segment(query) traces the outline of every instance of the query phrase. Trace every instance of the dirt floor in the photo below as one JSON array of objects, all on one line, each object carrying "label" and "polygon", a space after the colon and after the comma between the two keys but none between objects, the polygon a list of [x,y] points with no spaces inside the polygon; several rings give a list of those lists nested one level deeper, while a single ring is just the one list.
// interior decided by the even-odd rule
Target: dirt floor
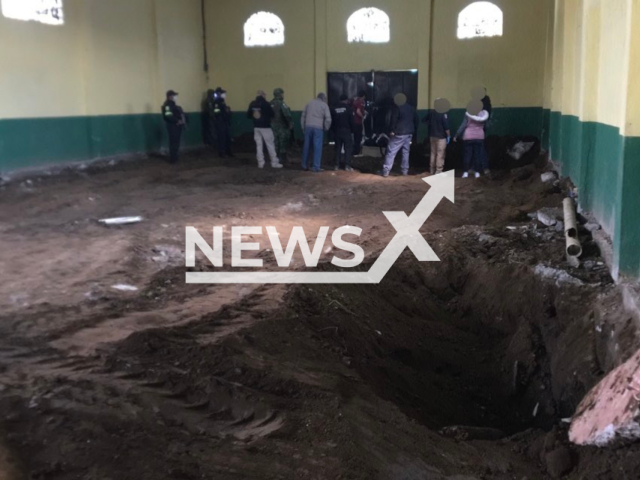
[{"label": "dirt floor", "polygon": [[[395,233],[382,211],[412,211],[428,190],[418,168],[411,176],[383,178],[371,174],[381,161],[365,157],[356,161],[363,173],[307,173],[294,166],[281,171],[258,170],[250,153],[222,161],[207,152],[192,152],[176,167],[157,158],[68,169],[61,173],[16,180],[0,188],[0,480],[286,479],[527,480],[552,478],[629,480],[640,478],[640,446],[634,445],[602,450],[569,446],[566,423],[587,391],[637,346],[637,337],[619,309],[618,293],[588,232],[581,232],[585,253],[580,269],[565,263],[563,234],[528,217],[540,208],[561,206],[562,187],[542,183],[534,165],[495,173],[494,178],[456,180],[456,205],[444,200],[421,230],[442,261],[422,264],[407,250],[380,285],[254,286],[250,285],[185,285],[184,226],[196,226],[202,234],[224,224],[227,240],[232,225],[276,226],[284,239],[295,224],[315,233],[320,227],[359,226],[367,270]],[[143,223],[121,227],[104,227],[98,218],[143,215]],[[278,270],[265,235],[258,253],[268,270]],[[330,271],[333,252],[325,250],[320,269]],[[196,271],[212,271],[201,256]],[[291,268],[303,268],[302,258],[296,254]],[[136,291],[117,291],[119,283],[135,287]]]}]

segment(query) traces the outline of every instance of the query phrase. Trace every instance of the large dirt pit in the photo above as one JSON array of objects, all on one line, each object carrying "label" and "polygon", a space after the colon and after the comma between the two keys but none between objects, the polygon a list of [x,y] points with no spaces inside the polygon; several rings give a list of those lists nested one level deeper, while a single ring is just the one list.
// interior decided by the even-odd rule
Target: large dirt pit
[{"label": "large dirt pit", "polygon": [[[411,211],[429,188],[418,177],[382,179],[373,175],[258,171],[248,155],[225,165],[194,153],[177,170],[150,160],[93,171],[82,170],[4,187],[0,247],[14,256],[2,260],[4,311],[0,324],[0,478],[9,480],[256,479],[530,480],[552,478],[623,480],[640,478],[640,448],[634,445],[600,450],[568,445],[566,423],[587,391],[638,344],[630,326],[618,308],[617,292],[587,231],[581,232],[588,267],[572,268],[564,260],[563,234],[532,221],[526,214],[561,203],[561,190],[541,183],[538,170],[531,166],[490,179],[457,181],[455,206],[444,200],[421,231],[442,262],[421,263],[407,250],[380,285],[228,286],[184,285],[183,233],[185,224],[209,230],[213,224],[275,225],[285,230],[298,223],[315,232],[320,224],[337,228],[348,223],[363,227],[362,246],[367,253],[366,271],[394,233],[381,211]],[[95,218],[136,213],[150,219],[147,224],[110,229],[95,224]],[[269,269],[277,269],[265,242],[258,254]],[[136,285],[139,291],[121,293],[109,287],[120,282]],[[319,268],[334,269],[326,260]]]}]

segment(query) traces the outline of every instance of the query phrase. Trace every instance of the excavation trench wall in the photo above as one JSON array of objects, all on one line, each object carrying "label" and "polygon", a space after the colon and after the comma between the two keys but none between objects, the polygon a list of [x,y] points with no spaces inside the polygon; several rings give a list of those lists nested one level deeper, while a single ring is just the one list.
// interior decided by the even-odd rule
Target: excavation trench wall
[{"label": "excavation trench wall", "polygon": [[588,295],[582,287],[564,286],[560,288],[535,276],[530,266],[517,264],[491,264],[482,259],[449,251],[442,264],[420,264],[409,258],[394,268],[380,286],[329,286],[296,288],[290,295],[289,305],[304,322],[322,338],[325,348],[341,356],[344,362],[357,370],[379,395],[399,405],[406,414],[431,428],[464,425],[498,428],[510,433],[533,426],[549,428],[561,418],[570,417],[577,405],[601,373],[593,332],[594,320]]}]

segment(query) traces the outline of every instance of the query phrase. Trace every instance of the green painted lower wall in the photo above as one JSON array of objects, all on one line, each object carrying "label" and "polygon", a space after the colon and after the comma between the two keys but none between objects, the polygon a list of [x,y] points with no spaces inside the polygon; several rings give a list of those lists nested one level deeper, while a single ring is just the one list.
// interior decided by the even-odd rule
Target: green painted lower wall
[{"label": "green painted lower wall", "polygon": [[578,189],[580,206],[584,209],[593,213],[605,230],[614,240],[614,272],[633,277],[640,277],[640,137],[624,137],[618,128],[596,122],[583,122],[577,116],[563,115],[559,112],[549,112],[549,137],[547,141],[551,158],[562,166],[562,174],[571,178]]},{"label": "green painted lower wall", "polygon": [[[543,116],[544,110],[540,107],[524,107],[520,108],[495,108],[489,127],[489,134],[503,136],[534,136],[540,138],[543,124]],[[232,123],[232,129],[234,136],[251,133],[253,129],[252,121],[248,118],[244,112],[233,114]],[[451,126],[454,133],[463,121],[465,109],[452,109],[449,114]],[[293,112],[296,134],[299,138],[302,134],[300,125],[301,111]],[[420,125],[419,140],[425,139],[428,133],[425,123]],[[420,110],[419,115],[421,119],[427,115],[428,110]]]},{"label": "green painted lower wall", "polygon": [[551,111],[550,109],[544,109],[542,115],[542,125],[541,144],[544,149],[548,151],[550,147]]},{"label": "green painted lower wall", "polygon": [[619,225],[616,242],[616,259],[620,272],[631,276],[640,278],[640,137],[626,137],[624,143],[624,152],[623,167],[620,173],[621,181],[621,200],[619,216]]},{"label": "green painted lower wall", "polygon": [[[160,114],[141,114],[135,115],[87,116],[25,119],[0,119],[0,172],[77,160],[85,160],[122,154],[155,151],[167,143],[165,127]],[[202,144],[202,122],[200,113],[191,113],[189,117],[189,126],[185,133],[183,144],[187,146],[194,146]]]},{"label": "green painted lower wall", "polygon": [[[145,114],[17,119],[0,119],[0,171],[9,171],[24,168],[91,159],[123,154],[155,151],[167,143],[165,127],[159,114]],[[495,108],[488,132],[497,135],[530,135],[540,137],[543,123],[543,108]],[[183,146],[195,146],[203,144],[201,113],[190,113],[190,126],[185,134]],[[252,132],[253,128],[252,122],[244,112],[236,112],[232,118],[232,132],[235,137]],[[464,117],[464,109],[455,109],[450,112],[450,119],[453,130],[457,129]],[[293,112],[296,134],[300,139],[302,135],[300,124],[301,112]],[[421,124],[420,141],[427,136],[426,125]],[[428,111],[424,110],[418,113],[423,118]]]},{"label": "green painted lower wall", "polygon": [[[489,135],[506,136],[533,136],[540,139],[543,125],[543,108],[539,107],[514,107],[502,108],[498,107],[493,109],[492,116],[488,125],[487,131]],[[451,128],[456,131],[463,121],[465,113],[465,109],[451,109],[449,116]],[[419,112],[422,118],[427,114],[427,110]]]}]

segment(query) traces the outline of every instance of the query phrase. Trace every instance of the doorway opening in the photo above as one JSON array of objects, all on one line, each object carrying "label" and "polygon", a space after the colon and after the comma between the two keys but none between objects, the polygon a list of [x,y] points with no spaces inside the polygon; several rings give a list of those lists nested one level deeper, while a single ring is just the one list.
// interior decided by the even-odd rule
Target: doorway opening
[{"label": "doorway opening", "polygon": [[337,104],[341,95],[346,95],[351,99],[355,98],[360,91],[365,91],[367,95],[366,108],[366,115],[364,123],[364,145],[386,147],[386,138],[388,140],[390,115],[394,96],[401,92],[406,95],[408,103],[416,108],[418,103],[418,82],[419,74],[417,70],[407,70],[405,71],[383,71],[355,72],[328,72],[328,100],[330,106]]}]

